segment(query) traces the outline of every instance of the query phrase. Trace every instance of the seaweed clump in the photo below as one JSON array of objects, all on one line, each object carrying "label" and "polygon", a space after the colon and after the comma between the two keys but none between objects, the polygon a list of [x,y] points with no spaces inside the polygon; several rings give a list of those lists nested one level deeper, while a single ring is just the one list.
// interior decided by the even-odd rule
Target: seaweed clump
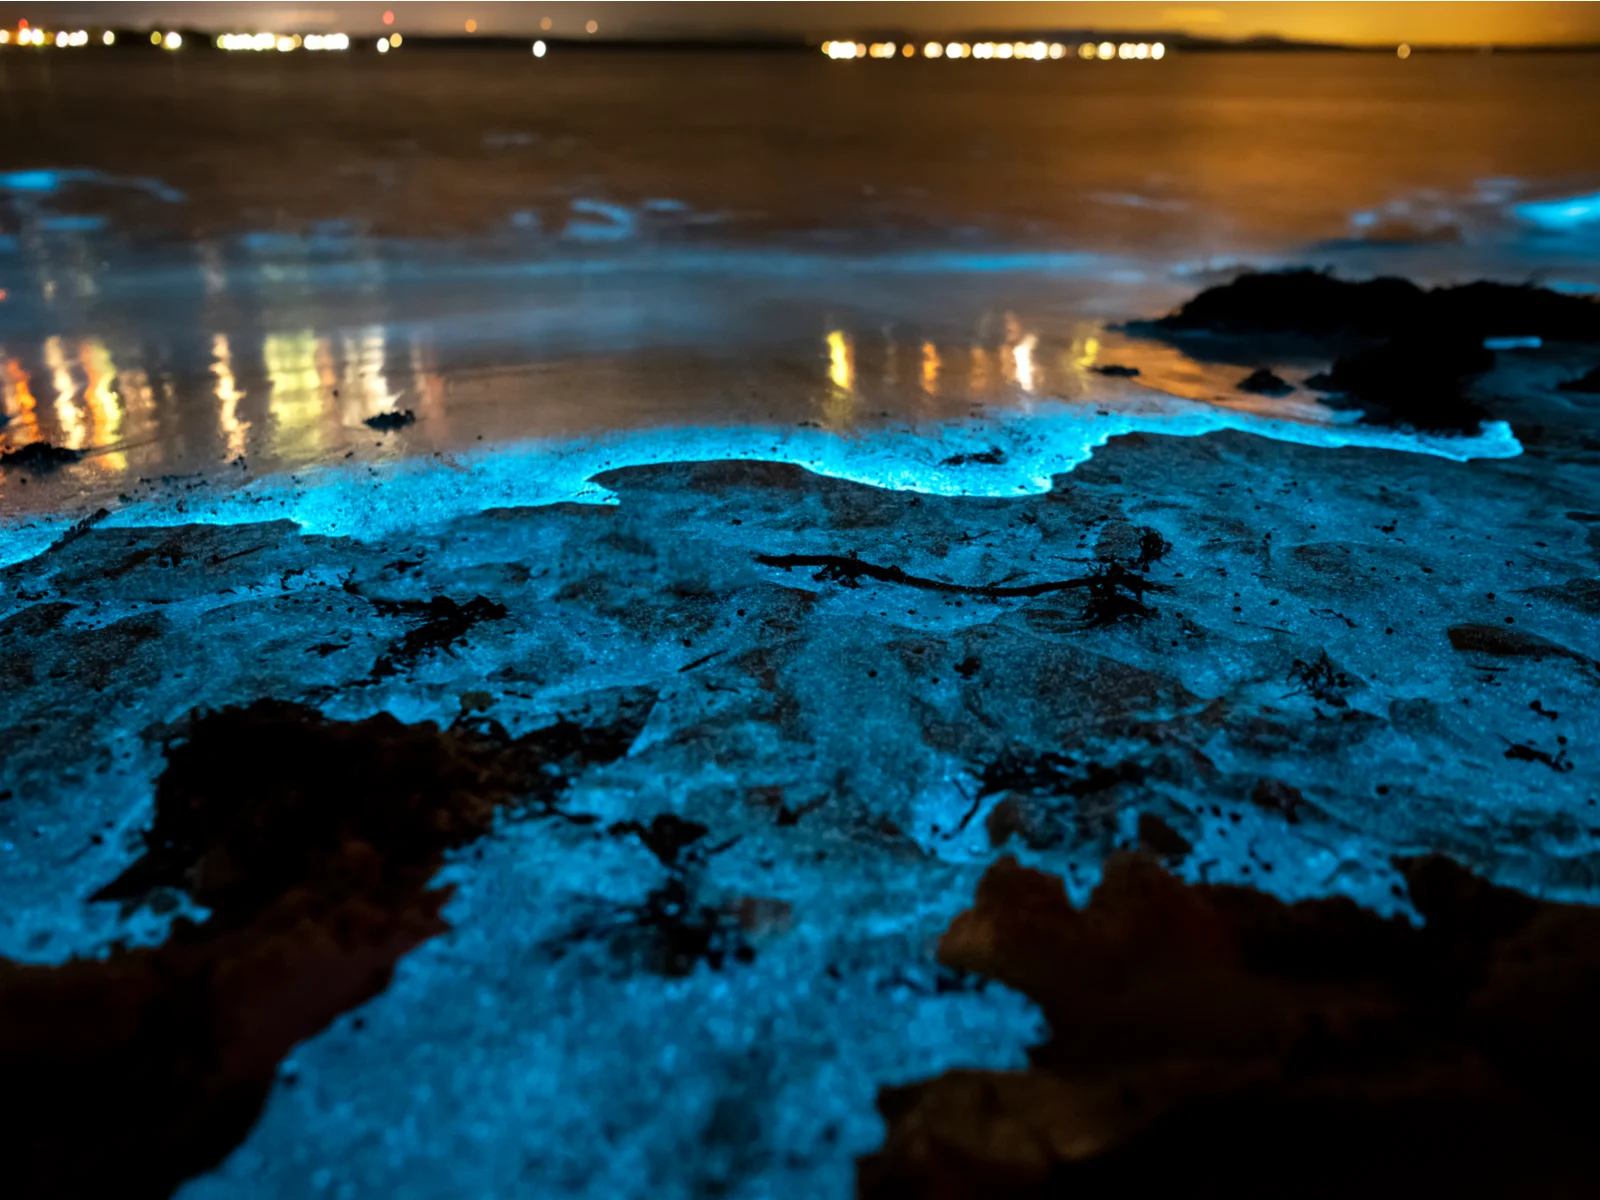
[{"label": "seaweed clump", "polygon": [[1295,685],[1291,695],[1305,693],[1322,703],[1341,708],[1348,704],[1342,693],[1353,685],[1347,674],[1339,670],[1324,648],[1317,658],[1309,662],[1297,659],[1292,663],[1288,681]]},{"label": "seaweed clump", "polygon": [[0,1128],[9,1188],[22,1196],[166,1196],[185,1178],[216,1165],[247,1134],[289,1049],[383,989],[400,957],[447,927],[440,913],[449,890],[428,886],[447,853],[488,833],[499,811],[542,801],[546,813],[575,771],[625,752],[643,719],[635,708],[594,729],[568,722],[515,739],[489,726],[405,724],[385,713],[356,723],[325,720],[315,709],[276,700],[192,717],[184,740],[170,745],[142,855],[95,897],[135,905],[181,890],[210,912],[203,921],[175,920],[166,942],[52,967],[0,963],[0,1071],[14,1095],[28,1098]]},{"label": "seaweed clump", "polygon": [[1592,1085],[1600,1055],[1592,1014],[1600,993],[1600,910],[1550,903],[1488,884],[1447,859],[1432,857],[1397,862],[1423,924],[1364,911],[1344,897],[1287,904],[1251,888],[1183,883],[1147,857],[1118,854],[1083,910],[1072,908],[1061,880],[1003,858],[984,874],[973,908],[957,917],[939,943],[939,962],[1017,988],[1041,1007],[1051,1030],[1024,1072],[954,1070],[928,1081],[883,1090],[878,1101],[889,1131],[881,1149],[858,1164],[862,1197],[1004,1198],[1149,1194],[1154,1188],[1203,1196],[1258,1196],[1577,1195],[1593,1186],[1591,1127],[1600,1105]]}]

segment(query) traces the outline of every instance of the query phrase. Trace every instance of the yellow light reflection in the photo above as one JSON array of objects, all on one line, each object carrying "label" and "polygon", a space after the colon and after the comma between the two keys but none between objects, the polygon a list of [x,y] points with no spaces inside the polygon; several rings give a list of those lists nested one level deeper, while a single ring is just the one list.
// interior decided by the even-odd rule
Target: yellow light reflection
[{"label": "yellow light reflection", "polygon": [[853,346],[842,331],[833,331],[826,336],[830,362],[829,373],[830,381],[838,388],[848,391],[854,387]]},{"label": "yellow light reflection", "polygon": [[1029,333],[1016,344],[1012,352],[1017,383],[1024,392],[1031,393],[1036,390],[1036,372],[1033,354],[1038,341],[1037,335]]},{"label": "yellow light reflection", "polygon": [[[79,359],[86,381],[84,397],[88,407],[91,445],[104,446],[118,442],[122,436],[123,411],[120,399],[113,386],[117,373],[108,349],[100,339],[86,339],[79,343]],[[127,468],[126,455],[120,451],[112,451],[98,456],[95,460],[98,469],[106,473],[119,474]]]},{"label": "yellow light reflection", "polygon": [[56,392],[54,406],[57,422],[62,432],[62,439],[70,449],[84,449],[88,429],[81,413],[73,402],[78,390],[67,364],[59,336],[51,336],[45,340],[43,347],[45,363],[52,374],[52,382]]},{"label": "yellow light reflection", "polygon": [[921,353],[921,389],[931,397],[937,393],[941,359],[933,342],[923,342]]},{"label": "yellow light reflection", "polygon": [[36,413],[37,403],[31,392],[29,375],[15,358],[6,357],[4,376],[0,378],[0,386],[3,390],[5,410],[8,419],[8,431],[14,444],[23,444],[41,439]]},{"label": "yellow light reflection", "polygon": [[987,352],[982,346],[973,346],[971,352],[971,366],[969,380],[969,390],[974,395],[981,395],[989,389],[992,374]]},{"label": "yellow light reflection", "polygon": [[848,427],[854,412],[855,398],[853,390],[855,377],[854,347],[850,339],[841,331],[833,331],[826,336],[829,355],[829,379],[832,384],[823,401],[822,424],[831,430],[841,430]]},{"label": "yellow light reflection", "polygon": [[354,424],[393,407],[399,398],[391,392],[386,373],[387,346],[384,326],[372,325],[360,330],[357,338],[343,338],[341,349],[344,360],[343,376],[340,387],[341,419],[347,425]]},{"label": "yellow light reflection", "polygon": [[246,394],[238,390],[232,366],[230,342],[226,335],[220,333],[213,336],[212,343],[213,363],[211,369],[216,378],[215,391],[219,404],[218,413],[219,431],[224,442],[226,457],[231,461],[245,454],[250,423],[238,417],[238,403]]},{"label": "yellow light reflection", "polygon": [[271,390],[269,409],[273,421],[272,438],[274,451],[281,452],[292,448],[320,450],[323,442],[322,423],[324,404],[319,359],[325,362],[331,357],[326,341],[318,338],[308,329],[298,332],[270,334],[264,338],[262,351],[263,365]]}]

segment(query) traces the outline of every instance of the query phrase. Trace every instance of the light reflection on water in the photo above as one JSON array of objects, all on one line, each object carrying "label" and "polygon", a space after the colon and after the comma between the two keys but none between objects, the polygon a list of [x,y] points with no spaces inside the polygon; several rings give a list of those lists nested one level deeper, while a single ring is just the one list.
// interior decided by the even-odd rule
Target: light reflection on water
[{"label": "light reflection on water", "polygon": [[[898,423],[966,417],[977,410],[1027,409],[1033,396],[1114,405],[1121,393],[1150,389],[1269,417],[1314,421],[1325,415],[1308,392],[1280,400],[1236,391],[1240,368],[1195,361],[1171,346],[1125,336],[1098,319],[1027,315],[1009,311],[983,314],[970,329],[930,338],[914,330],[841,324],[806,343],[779,342],[765,361],[742,362],[666,348],[621,355],[560,355],[513,362],[462,363],[459,370],[440,369],[438,348],[425,330],[408,323],[398,333],[382,323],[322,332],[310,327],[270,331],[248,341],[237,331],[212,331],[187,364],[169,347],[53,333],[35,342],[0,344],[0,374],[9,446],[40,439],[87,452],[86,463],[102,481],[212,470],[239,459],[289,470],[377,449],[379,457],[457,448],[480,438],[565,436],[658,425],[813,424],[840,434]],[[419,422],[398,438],[383,438],[364,427],[368,417],[402,408],[413,410]],[[1141,368],[1133,382],[1102,378],[1093,368],[1109,360]],[[12,481],[0,481],[12,506],[26,501]]]}]

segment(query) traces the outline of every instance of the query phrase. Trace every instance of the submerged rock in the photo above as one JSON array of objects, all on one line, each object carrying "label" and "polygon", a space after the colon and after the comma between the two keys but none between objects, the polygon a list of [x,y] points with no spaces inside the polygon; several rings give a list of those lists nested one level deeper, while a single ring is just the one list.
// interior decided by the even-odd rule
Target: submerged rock
[{"label": "submerged rock", "polygon": [[[889,1130],[884,1148],[860,1163],[860,1194],[866,1197],[1024,1197],[1125,1194],[1162,1185],[1201,1195],[1413,1195],[1418,1187],[1460,1194],[1579,1195],[1593,1178],[1587,1135],[1597,1108],[1591,1083],[1600,1058],[1591,1012],[1600,998],[1600,910],[1548,903],[1485,883],[1444,857],[1399,862],[1424,926],[1376,915],[1340,898],[1288,904],[1252,889],[1184,883],[1141,856],[1108,859],[1103,880],[1083,910],[1071,906],[1061,880],[1002,858],[982,877],[974,908],[956,918],[939,944],[940,963],[1018,988],[1041,1006],[1052,1031],[1024,1073],[955,1070],[928,1082],[886,1089],[879,1099]],[[1141,819],[1141,838],[1176,856],[1186,842]]]}]

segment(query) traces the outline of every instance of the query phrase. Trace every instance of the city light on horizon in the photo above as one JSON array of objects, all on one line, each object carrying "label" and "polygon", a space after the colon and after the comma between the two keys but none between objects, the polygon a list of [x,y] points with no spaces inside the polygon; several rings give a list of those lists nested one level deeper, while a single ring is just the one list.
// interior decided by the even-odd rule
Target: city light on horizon
[{"label": "city light on horizon", "polygon": [[[1043,41],[1004,43],[982,42],[974,44],[954,41],[947,43],[929,41],[920,48],[920,57],[932,60],[962,60],[967,59],[1041,62],[1046,60],[1059,61],[1070,57],[1069,49],[1061,43],[1047,43]],[[1086,60],[1109,60],[1115,58],[1125,61],[1161,60],[1167,55],[1167,48],[1163,42],[1085,43],[1077,49],[1077,57]],[[896,56],[897,46],[895,42],[862,43],[844,39],[831,39],[821,43],[821,52],[830,59],[849,61],[862,58],[893,60]],[[905,58],[918,57],[919,49],[908,42],[903,48]],[[1409,54],[1409,47],[1404,47],[1402,58]]]},{"label": "city light on horizon", "polygon": [[[1374,5],[1312,0],[1165,7],[1103,0],[1026,4],[1005,0],[982,4],[901,5],[869,0],[851,6],[758,4],[745,0],[715,5],[615,3],[546,9],[509,5],[483,17],[463,14],[457,4],[415,3],[404,10],[334,0],[313,10],[287,12],[268,4],[199,2],[183,6],[183,30],[205,33],[204,42],[231,27],[343,29],[359,34],[387,32],[403,19],[408,32],[428,36],[475,34],[491,14],[496,36],[549,33],[560,23],[569,33],[586,32],[631,40],[701,38],[732,34],[797,41],[829,32],[827,12],[883,34],[896,29],[895,43],[920,48],[936,41],[943,51],[951,42],[976,44],[975,26],[997,47],[1007,31],[1016,30],[1005,44],[1032,45],[1042,33],[1048,46],[1064,42],[1064,56],[1090,36],[1098,46],[1108,31],[1116,45],[1162,42],[1170,48],[1178,35],[1222,42],[1263,38],[1363,46],[1393,54],[1399,47],[1600,44],[1600,7],[1535,0],[1516,4],[1443,0],[1439,3]],[[69,32],[87,24],[97,38],[101,28],[168,31],[173,10],[140,0],[116,5],[91,0],[71,7]],[[25,24],[12,24],[6,44],[34,45],[15,36]]]}]

